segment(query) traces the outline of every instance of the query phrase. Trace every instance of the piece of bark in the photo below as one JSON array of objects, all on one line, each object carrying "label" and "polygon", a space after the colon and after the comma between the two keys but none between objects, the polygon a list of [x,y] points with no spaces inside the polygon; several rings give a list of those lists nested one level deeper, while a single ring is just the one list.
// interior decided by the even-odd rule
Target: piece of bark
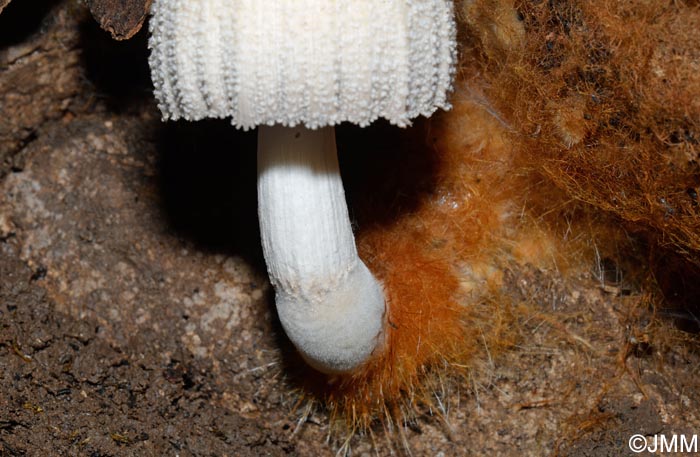
[{"label": "piece of bark", "polygon": [[11,0],[0,0],[0,14],[4,8],[8,5]]},{"label": "piece of bark", "polygon": [[140,30],[150,9],[152,0],[88,0],[88,6],[93,16],[98,22],[102,29],[110,33],[113,39],[118,40],[125,40],[130,38]]},{"label": "piece of bark", "polygon": [[[61,4],[55,8],[42,13],[52,18],[45,22],[41,31],[32,34],[20,41],[0,46],[0,180],[9,170],[22,168],[21,151],[39,134],[45,123],[59,119],[71,111],[73,99],[87,90],[80,48],[81,38],[79,26],[82,15],[74,14]],[[22,6],[20,0],[2,14],[10,15],[12,8]],[[16,20],[24,20],[23,15]]]}]

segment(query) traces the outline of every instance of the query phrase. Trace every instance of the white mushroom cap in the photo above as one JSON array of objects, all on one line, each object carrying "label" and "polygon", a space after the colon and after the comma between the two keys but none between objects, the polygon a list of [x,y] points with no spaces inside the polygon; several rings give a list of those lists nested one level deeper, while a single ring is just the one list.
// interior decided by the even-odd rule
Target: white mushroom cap
[{"label": "white mushroom cap", "polygon": [[150,60],[156,96],[164,119],[231,118],[233,124],[246,129],[261,125],[281,124],[287,126],[302,124],[314,128],[348,121],[364,126],[381,117],[403,127],[418,115],[430,116],[437,108],[448,108],[447,93],[451,87],[456,50],[452,0],[155,0],[152,6]]}]

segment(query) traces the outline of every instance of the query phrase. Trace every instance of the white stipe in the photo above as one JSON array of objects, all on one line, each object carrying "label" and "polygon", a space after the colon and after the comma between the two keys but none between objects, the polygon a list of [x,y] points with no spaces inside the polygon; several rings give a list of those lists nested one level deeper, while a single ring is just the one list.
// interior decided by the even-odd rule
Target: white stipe
[{"label": "white stipe", "polygon": [[258,209],[263,249],[271,281],[275,289],[278,315],[287,335],[310,365],[326,373],[347,372],[362,364],[382,344],[385,307],[383,288],[358,257],[338,166],[333,127],[310,130],[303,127],[261,126],[258,132]]}]

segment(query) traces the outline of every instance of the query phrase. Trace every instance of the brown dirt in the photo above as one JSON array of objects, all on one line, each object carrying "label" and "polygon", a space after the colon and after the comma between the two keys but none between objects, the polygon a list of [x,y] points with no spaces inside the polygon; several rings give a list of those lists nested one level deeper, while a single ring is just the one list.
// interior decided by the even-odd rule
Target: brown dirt
[{"label": "brown dirt", "polygon": [[[149,90],[144,31],[128,42],[115,43],[73,2],[43,1],[37,9],[15,0],[0,15],[0,429],[0,456],[78,455],[95,456],[139,455],[332,455],[345,437],[336,435],[328,442],[330,420],[323,408],[298,408],[297,383],[287,366],[295,360],[275,318],[258,239],[255,200],[254,134],[232,132],[225,122],[161,125]],[[632,434],[693,434],[699,431],[697,373],[700,362],[692,335],[655,319],[636,286],[606,280],[606,258],[567,276],[531,266],[504,271],[504,292],[526,306],[515,348],[474,371],[466,384],[445,383],[445,391],[436,392],[442,411],[423,410],[416,421],[389,432],[378,428],[350,440],[351,455],[392,455],[408,449],[415,455],[628,455],[627,440]],[[365,192],[354,174],[380,158],[364,157],[348,169],[349,195]],[[372,144],[382,127],[362,132],[342,130],[338,137]],[[668,326],[665,339],[650,339],[651,326]]]}]

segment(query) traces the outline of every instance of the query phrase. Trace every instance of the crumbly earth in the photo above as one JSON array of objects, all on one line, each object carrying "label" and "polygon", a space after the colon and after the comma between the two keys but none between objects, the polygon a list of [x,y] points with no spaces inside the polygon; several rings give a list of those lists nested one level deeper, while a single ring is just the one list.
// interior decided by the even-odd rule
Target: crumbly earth
[{"label": "crumbly earth", "polygon": [[[330,420],[323,408],[299,401],[298,384],[285,367],[295,359],[276,319],[259,245],[255,209],[254,133],[233,132],[225,122],[161,125],[149,90],[144,33],[125,43],[111,42],[79,5],[69,1],[45,1],[35,10],[16,0],[0,16],[0,418],[0,456],[71,455],[81,456],[154,455],[204,456],[333,455],[346,438],[336,433],[329,438]],[[658,323],[625,285],[612,282],[593,264],[563,279],[558,273],[525,266],[505,272],[505,292],[528,306],[529,315],[520,322],[520,338],[512,350],[476,369],[466,383],[445,382],[445,391],[435,393],[441,408],[421,411],[416,423],[386,431],[379,425],[371,434],[353,436],[345,448],[355,455],[523,455],[628,456],[627,441],[631,435],[692,434],[699,432],[697,374],[700,361],[691,335],[676,330],[671,323]],[[648,337],[650,325],[668,325],[668,337],[662,344]],[[375,130],[345,132],[370,145]],[[364,163],[348,172],[381,165]]]}]

